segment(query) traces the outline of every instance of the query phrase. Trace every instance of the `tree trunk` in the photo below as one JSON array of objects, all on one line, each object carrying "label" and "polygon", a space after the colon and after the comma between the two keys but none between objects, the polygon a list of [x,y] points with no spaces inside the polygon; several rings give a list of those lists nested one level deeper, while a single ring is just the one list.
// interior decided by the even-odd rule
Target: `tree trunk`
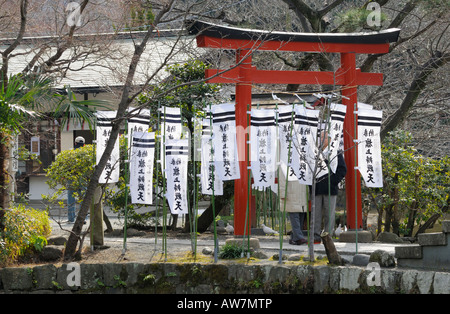
[{"label": "tree trunk", "polygon": [[92,205],[91,225],[92,238],[93,242],[91,246],[104,246],[104,240],[103,217],[102,190],[101,186],[98,186],[95,192],[94,197],[94,201]]},{"label": "tree trunk", "polygon": [[122,121],[125,119],[125,115],[129,105],[135,98],[129,95],[133,86],[133,81],[136,71],[138,63],[148,41],[153,34],[155,27],[166,13],[172,9],[173,0],[163,5],[155,19],[153,24],[149,28],[144,37],[139,45],[135,45],[133,54],[129,66],[120,101],[118,105],[116,119],[113,123],[110,136],[103,154],[95,168],[87,187],[86,193],[79,212],[67,242],[64,258],[69,260],[75,256],[77,245],[84,221],[89,210],[101,174],[109,158],[114,147],[119,134]]},{"label": "tree trunk", "polygon": [[418,234],[423,233],[429,228],[432,227],[437,220],[441,215],[442,214],[437,213],[435,214],[434,214],[420,227],[414,236],[415,237],[417,238]]},{"label": "tree trunk", "polygon": [[333,241],[329,233],[325,232],[321,233],[321,237],[327,256],[329,263],[329,264],[336,265],[343,265],[343,261],[336,249]]},{"label": "tree trunk", "polygon": [[3,237],[3,233],[5,229],[4,218],[6,212],[6,208],[8,208],[9,197],[8,196],[8,158],[9,154],[8,145],[8,135],[0,131],[0,236]]},{"label": "tree trunk", "polygon": [[[197,231],[201,233],[207,231],[209,227],[215,220],[215,218],[220,212],[228,203],[229,199],[229,197],[223,196],[216,196],[214,202],[214,211],[215,215],[213,215],[213,204],[211,203],[198,219],[197,226]],[[184,230],[189,230],[189,225],[186,229]]]}]

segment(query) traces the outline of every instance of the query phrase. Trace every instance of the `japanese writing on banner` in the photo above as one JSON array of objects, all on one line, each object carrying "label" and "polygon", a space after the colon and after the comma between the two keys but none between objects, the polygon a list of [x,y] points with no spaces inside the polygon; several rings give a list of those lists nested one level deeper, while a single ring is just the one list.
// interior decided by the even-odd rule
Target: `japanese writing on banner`
[{"label": "japanese writing on banner", "polygon": [[259,188],[272,187],[275,182],[275,174],[277,163],[277,143],[275,117],[275,110],[264,110],[252,109],[251,114],[250,144],[251,152],[251,169],[254,179],[254,187]]},{"label": "japanese writing on banner", "polygon": [[203,127],[201,141],[201,188],[202,194],[212,195],[214,191],[214,195],[223,195],[223,181],[219,179],[219,178],[215,170],[214,161],[214,151],[212,139],[212,134],[210,126],[210,119],[203,119]]},{"label": "japanese writing on banner", "polygon": [[382,111],[378,110],[371,110],[359,109],[358,112],[358,167],[367,187],[383,187],[381,149],[380,132],[382,117]]},{"label": "japanese writing on banner", "polygon": [[[107,145],[107,143],[111,134],[112,126],[112,122],[116,116],[116,111],[98,111],[96,114],[97,119],[96,132],[96,163],[98,164]],[[113,149],[105,167],[99,179],[99,183],[113,183],[118,182],[119,176],[119,163],[120,159],[119,144],[119,138],[117,138]]]},{"label": "japanese writing on banner", "polygon": [[133,132],[132,135],[130,159],[130,188],[131,202],[135,204],[153,204],[153,171],[154,161],[155,139],[155,133],[143,132]]},{"label": "japanese writing on banner", "polygon": [[[280,169],[282,170],[284,177],[288,177],[288,181],[293,181],[297,180],[296,172],[300,167],[299,163],[300,159],[296,148],[292,140],[294,136],[295,114],[295,109],[291,106],[278,106],[278,121],[280,152]],[[289,172],[287,175],[287,171]]]},{"label": "japanese writing on banner", "polygon": [[218,105],[211,106],[211,110],[213,118],[213,141],[215,156],[215,166],[219,179],[224,181],[240,179],[239,160],[237,146],[236,133],[235,110],[235,104],[220,104]]},{"label": "japanese writing on banner", "polygon": [[312,184],[314,165],[315,167],[315,157],[316,149],[315,149],[319,116],[319,110],[313,110],[307,109],[303,106],[295,106],[296,116],[295,124],[296,130],[294,141],[296,139],[295,146],[299,154],[299,168],[297,172],[297,177],[300,184],[308,185]]},{"label": "japanese writing on banner", "polygon": [[167,190],[166,197],[172,214],[184,214],[188,213],[187,188],[187,177],[189,153],[188,140],[186,139],[181,139],[175,140],[168,140],[165,144],[165,158]]}]

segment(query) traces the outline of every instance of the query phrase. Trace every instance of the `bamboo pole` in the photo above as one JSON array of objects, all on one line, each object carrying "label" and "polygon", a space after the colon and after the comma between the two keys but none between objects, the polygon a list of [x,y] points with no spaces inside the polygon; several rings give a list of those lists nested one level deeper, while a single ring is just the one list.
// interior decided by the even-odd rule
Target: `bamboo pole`
[{"label": "bamboo pole", "polygon": [[126,119],[125,122],[126,138],[125,136],[126,143],[126,152],[124,157],[125,167],[125,210],[124,231],[124,235],[123,246],[122,255],[124,255],[127,249],[127,229],[128,209],[128,194],[129,176],[128,161],[129,163],[128,157],[129,159],[128,148],[128,141],[131,139],[129,138],[132,133],[128,135],[128,123]]}]

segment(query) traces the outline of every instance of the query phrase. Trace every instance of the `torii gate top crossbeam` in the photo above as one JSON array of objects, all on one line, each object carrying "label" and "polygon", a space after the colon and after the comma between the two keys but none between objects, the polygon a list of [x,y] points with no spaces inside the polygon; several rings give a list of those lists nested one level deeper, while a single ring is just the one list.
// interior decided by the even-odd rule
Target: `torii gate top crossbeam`
[{"label": "torii gate top crossbeam", "polygon": [[257,30],[245,29],[218,25],[206,22],[196,20],[188,23],[188,30],[190,34],[197,36],[197,46],[202,47],[217,48],[238,50],[243,49],[248,49],[267,50],[316,52],[363,53],[387,53],[389,50],[389,44],[398,40],[400,29],[393,28],[377,32],[359,33],[299,33]]}]

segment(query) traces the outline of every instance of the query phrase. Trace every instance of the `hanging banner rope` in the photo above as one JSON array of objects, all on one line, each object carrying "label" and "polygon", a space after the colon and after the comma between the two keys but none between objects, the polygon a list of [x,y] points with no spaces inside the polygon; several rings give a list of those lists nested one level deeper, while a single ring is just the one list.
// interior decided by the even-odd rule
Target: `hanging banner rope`
[{"label": "hanging banner rope", "polygon": [[202,194],[209,195],[215,194],[216,195],[223,195],[223,181],[219,179],[218,175],[214,170],[214,155],[212,135],[210,124],[210,119],[203,119],[203,125],[201,141],[201,190]]},{"label": "hanging banner rope", "polygon": [[372,110],[358,109],[358,136],[359,140],[358,149],[358,164],[359,170],[365,182],[367,187],[373,187],[378,188],[383,187],[381,149],[380,132],[382,117],[382,111],[378,110]]},{"label": "hanging banner rope", "polygon": [[254,183],[253,187],[262,190],[266,187],[272,187],[275,183],[275,173],[277,166],[276,154],[277,150],[277,144],[275,118],[275,110],[256,109],[252,109],[251,114],[250,144],[251,152],[251,168],[254,179]]},{"label": "hanging banner rope", "polygon": [[240,179],[239,159],[237,147],[236,132],[235,109],[235,104],[220,104],[211,106],[211,110],[213,117],[213,142],[215,157],[215,167],[218,178],[224,181]]},{"label": "hanging banner rope", "polygon": [[320,111],[307,109],[303,106],[296,106],[295,110],[296,110],[295,130],[294,145],[299,155],[299,168],[297,174],[298,179],[300,184],[308,185],[312,185],[314,167],[315,163],[315,146],[317,135],[317,131]]},{"label": "hanging banner rope", "polygon": [[130,161],[130,191],[132,204],[153,204],[153,170],[154,162],[155,140],[155,133],[141,132],[133,132],[132,135]]},{"label": "hanging banner rope", "polygon": [[165,159],[167,183],[167,190],[166,195],[169,205],[172,214],[188,214],[187,184],[187,177],[189,153],[189,144],[187,139],[179,139],[177,140],[169,140],[166,142],[165,149],[166,159]]},{"label": "hanging banner rope", "polygon": [[[116,116],[117,111],[98,111],[96,114],[97,120],[96,137],[97,141],[96,150],[96,164],[98,164],[102,156],[105,149],[111,133],[112,126],[112,122]],[[119,163],[120,159],[119,144],[119,138],[117,138],[113,150],[101,175],[99,179],[99,183],[113,183],[118,182],[119,178]]]}]

